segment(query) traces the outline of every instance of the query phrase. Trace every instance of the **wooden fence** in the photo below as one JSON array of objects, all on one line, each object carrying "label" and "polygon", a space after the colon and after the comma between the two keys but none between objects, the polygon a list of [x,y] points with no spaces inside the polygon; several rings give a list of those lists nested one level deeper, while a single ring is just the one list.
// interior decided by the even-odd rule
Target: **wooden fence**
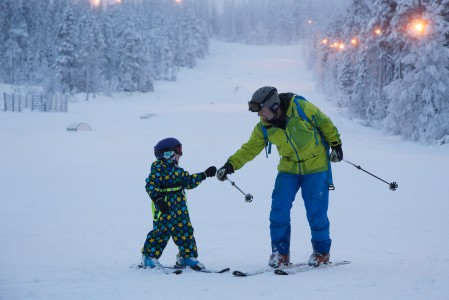
[{"label": "wooden fence", "polygon": [[25,96],[20,94],[8,94],[4,93],[4,111],[16,111],[20,112],[25,109],[28,108],[33,111],[52,112],[68,112],[68,96],[60,94],[29,94]]}]

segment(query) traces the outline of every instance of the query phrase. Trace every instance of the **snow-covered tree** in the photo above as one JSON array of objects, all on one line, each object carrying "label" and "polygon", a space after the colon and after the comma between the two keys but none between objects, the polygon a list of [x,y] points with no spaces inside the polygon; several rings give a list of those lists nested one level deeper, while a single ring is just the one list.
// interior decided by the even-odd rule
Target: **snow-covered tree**
[{"label": "snow-covered tree", "polygon": [[95,93],[99,91],[103,84],[104,72],[103,68],[105,65],[106,60],[105,55],[105,45],[104,38],[99,26],[98,18],[91,14],[86,16],[83,21],[83,25],[81,35],[81,40],[79,48],[79,57],[80,67],[79,71],[81,74],[80,79],[83,79],[80,83],[80,89],[86,93],[86,99],[89,100],[89,93],[93,93],[95,98]]},{"label": "snow-covered tree", "polygon": [[[345,39],[345,48],[341,51],[322,45],[308,52],[317,66],[315,70],[332,99],[337,99],[340,105],[347,107],[355,117],[365,120],[364,124],[371,126],[380,126],[394,133],[403,135],[408,139],[424,141],[448,140],[449,134],[448,124],[449,102],[448,80],[449,58],[448,52],[449,14],[447,0],[377,0],[373,3],[366,0],[353,0],[345,16],[332,23],[332,27],[327,29],[329,41]],[[427,29],[418,34],[413,26],[417,18],[427,22]],[[358,41],[353,48],[347,39],[355,37]],[[310,40],[317,40],[315,36]]]},{"label": "snow-covered tree", "polygon": [[388,107],[388,115],[384,122],[385,126],[397,133],[402,134],[414,140],[429,141],[442,139],[449,134],[449,54],[449,48],[444,44],[448,41],[443,32],[448,25],[444,15],[448,12],[442,2],[427,7],[422,19],[431,20],[428,31],[422,35],[415,37],[410,43],[406,45],[409,50],[401,61],[405,66],[402,76],[391,83],[386,90],[391,103]]},{"label": "snow-covered tree", "polygon": [[119,52],[120,60],[118,68],[119,74],[118,76],[119,80],[119,87],[122,91],[133,92],[138,91],[138,85],[139,77],[141,73],[141,69],[140,62],[144,59],[142,58],[143,52],[143,46],[141,37],[137,34],[134,25],[130,22],[128,22],[122,34],[121,41],[121,46]]},{"label": "snow-covered tree", "polygon": [[56,58],[54,66],[54,69],[56,73],[56,78],[60,88],[63,93],[69,93],[73,91],[74,85],[74,76],[77,70],[78,58],[77,46],[76,23],[73,12],[70,6],[67,6],[64,10],[61,21],[59,23],[57,31],[55,45],[56,43]]},{"label": "snow-covered tree", "polygon": [[3,30],[4,32],[3,43],[4,43],[2,64],[7,79],[6,83],[17,84],[23,84],[24,80],[23,76],[25,67],[26,57],[26,53],[28,38],[28,28],[24,18],[23,11],[21,4],[17,2],[6,1],[3,6],[9,10],[10,14],[5,16],[8,20]]}]

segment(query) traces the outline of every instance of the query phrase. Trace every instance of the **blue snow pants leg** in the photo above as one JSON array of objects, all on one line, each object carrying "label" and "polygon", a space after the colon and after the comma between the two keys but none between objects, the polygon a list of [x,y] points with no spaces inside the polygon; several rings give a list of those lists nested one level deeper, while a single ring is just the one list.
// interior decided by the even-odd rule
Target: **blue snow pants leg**
[{"label": "blue snow pants leg", "polygon": [[289,174],[285,173],[278,173],[275,182],[275,186],[272,195],[272,202],[270,216],[270,229],[272,252],[278,252],[281,254],[289,254],[291,230],[291,224],[290,213],[296,194],[300,187],[300,175]]},{"label": "blue snow pants leg", "polygon": [[278,173],[272,195],[272,205],[270,215],[270,229],[272,252],[278,252],[281,254],[289,254],[291,230],[290,213],[297,192],[301,188],[308,221],[311,231],[313,248],[318,252],[329,253],[331,242],[329,235],[329,221],[327,216],[328,204],[328,195],[327,172],[313,173],[315,174],[299,175],[283,173]]},{"label": "blue snow pants leg", "polygon": [[311,232],[311,240],[314,251],[321,253],[329,253],[331,245],[330,233],[329,229],[330,223],[327,215],[329,202],[329,190],[327,178],[327,171],[311,174],[303,175],[301,184],[302,194],[306,211],[307,217]]}]

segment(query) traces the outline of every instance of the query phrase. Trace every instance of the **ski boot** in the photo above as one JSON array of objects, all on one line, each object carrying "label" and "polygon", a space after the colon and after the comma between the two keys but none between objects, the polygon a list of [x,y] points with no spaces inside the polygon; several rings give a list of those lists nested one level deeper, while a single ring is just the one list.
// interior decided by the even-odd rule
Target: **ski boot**
[{"label": "ski boot", "polygon": [[290,263],[290,255],[288,254],[280,254],[277,252],[275,252],[271,254],[269,259],[268,266],[272,267],[273,268],[281,268],[289,265]]},{"label": "ski boot", "polygon": [[322,253],[316,252],[314,251],[311,255],[308,261],[309,266],[317,267],[321,264],[327,264],[329,263],[330,255],[329,253]]},{"label": "ski boot", "polygon": [[200,270],[205,268],[204,264],[200,263],[197,258],[193,257],[182,257],[178,254],[176,257],[176,263],[175,267],[180,268],[184,268],[187,266],[188,266],[194,270]]},{"label": "ski boot", "polygon": [[141,266],[144,268],[163,268],[162,264],[157,260],[159,259],[154,258],[144,255],[142,255],[142,262]]}]

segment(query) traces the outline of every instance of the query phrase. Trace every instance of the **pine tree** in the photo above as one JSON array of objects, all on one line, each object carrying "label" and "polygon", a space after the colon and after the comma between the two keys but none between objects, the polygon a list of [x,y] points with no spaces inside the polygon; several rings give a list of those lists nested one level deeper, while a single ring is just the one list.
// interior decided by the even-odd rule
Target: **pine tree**
[{"label": "pine tree", "polygon": [[28,38],[28,28],[24,18],[24,12],[20,3],[16,2],[12,3],[6,3],[7,6],[9,4],[10,14],[7,18],[5,30],[7,30],[4,42],[5,47],[4,52],[4,62],[3,64],[7,78],[6,82],[13,84],[24,84],[24,76],[26,57],[26,53]]},{"label": "pine tree", "polygon": [[62,18],[58,26],[56,37],[56,58],[54,68],[56,74],[56,78],[59,85],[58,90],[60,89],[63,93],[71,93],[74,88],[74,78],[77,68],[78,58],[76,40],[76,25],[73,12],[70,6],[68,6],[63,10]]},{"label": "pine tree", "polygon": [[88,14],[83,21],[83,29],[80,47],[80,70],[83,81],[79,84],[82,84],[79,89],[86,92],[86,100],[89,100],[89,93],[93,93],[95,98],[95,94],[102,86],[105,61],[105,44],[103,35],[99,28],[98,15]]},{"label": "pine tree", "polygon": [[142,60],[142,41],[140,36],[136,32],[132,23],[128,21],[121,37],[121,45],[119,53],[121,59],[119,63],[119,76],[118,74],[119,82],[119,89],[123,91],[130,92],[134,92],[138,90],[138,84],[140,73],[140,63]]}]

